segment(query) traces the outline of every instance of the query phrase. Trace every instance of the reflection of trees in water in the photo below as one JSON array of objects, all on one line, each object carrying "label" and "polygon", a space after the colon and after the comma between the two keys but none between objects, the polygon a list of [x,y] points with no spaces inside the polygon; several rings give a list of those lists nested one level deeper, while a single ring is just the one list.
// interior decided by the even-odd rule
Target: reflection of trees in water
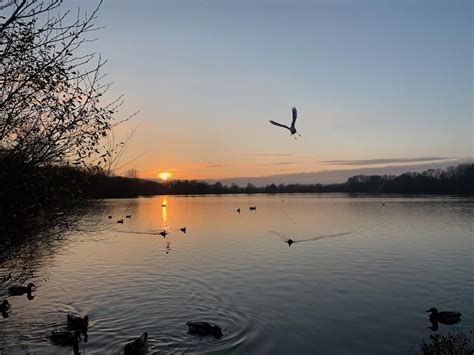
[{"label": "reflection of trees in water", "polygon": [[27,281],[37,277],[35,272],[51,259],[58,250],[77,237],[84,238],[93,238],[92,233],[109,227],[93,216],[103,215],[106,205],[83,200],[59,212],[58,210],[38,211],[36,218],[19,221],[10,224],[6,221],[0,222],[0,297],[7,296],[9,286],[23,284]]}]

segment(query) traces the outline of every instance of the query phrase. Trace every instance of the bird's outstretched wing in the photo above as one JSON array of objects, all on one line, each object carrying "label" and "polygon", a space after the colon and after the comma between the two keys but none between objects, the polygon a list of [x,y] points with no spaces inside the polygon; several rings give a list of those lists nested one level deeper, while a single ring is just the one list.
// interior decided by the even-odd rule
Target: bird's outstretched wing
[{"label": "bird's outstretched wing", "polygon": [[292,110],[292,126],[294,126],[297,118],[297,111],[295,107],[293,107]]},{"label": "bird's outstretched wing", "polygon": [[276,122],[272,120],[270,120],[268,121],[274,125],[285,128],[290,130],[290,127],[287,126]]}]

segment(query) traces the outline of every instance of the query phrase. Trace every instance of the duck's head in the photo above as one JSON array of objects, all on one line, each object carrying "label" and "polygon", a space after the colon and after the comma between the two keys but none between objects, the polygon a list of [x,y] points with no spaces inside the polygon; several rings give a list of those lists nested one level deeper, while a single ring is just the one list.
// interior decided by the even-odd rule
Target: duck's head
[{"label": "duck's head", "polygon": [[9,300],[5,300],[2,302],[2,306],[5,308],[11,307],[10,306],[10,305],[8,301]]},{"label": "duck's head", "polygon": [[222,337],[223,334],[221,328],[217,326],[213,326],[212,331],[214,335],[214,336],[218,337]]},{"label": "duck's head", "polygon": [[36,287],[33,283],[29,283],[27,286],[28,290],[32,291],[30,290],[34,287]]},{"label": "duck's head", "polygon": [[431,308],[425,312],[429,312],[437,314],[438,312],[437,308],[433,307]]}]

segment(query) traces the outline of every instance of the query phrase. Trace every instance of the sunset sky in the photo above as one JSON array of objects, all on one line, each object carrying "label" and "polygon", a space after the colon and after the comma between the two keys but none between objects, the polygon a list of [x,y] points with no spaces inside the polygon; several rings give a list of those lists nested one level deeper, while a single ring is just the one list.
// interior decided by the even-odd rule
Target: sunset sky
[{"label": "sunset sky", "polygon": [[[141,177],[156,177],[160,172],[168,171],[176,178],[198,178],[213,179],[240,176],[254,176],[402,163],[472,156],[472,59],[472,29],[473,3],[469,1],[310,1],[133,1],[105,0],[96,23],[106,27],[98,33],[99,40],[87,46],[108,59],[108,79],[114,82],[111,95],[124,94],[127,98],[122,110],[123,115],[139,110],[138,117],[117,132],[120,136],[138,127],[123,159],[125,163],[141,155],[126,168],[137,168]],[[270,125],[268,119],[289,123],[293,105],[298,109],[297,127],[303,137],[295,141],[286,130]],[[81,9],[92,8],[97,1],[80,1]]]}]

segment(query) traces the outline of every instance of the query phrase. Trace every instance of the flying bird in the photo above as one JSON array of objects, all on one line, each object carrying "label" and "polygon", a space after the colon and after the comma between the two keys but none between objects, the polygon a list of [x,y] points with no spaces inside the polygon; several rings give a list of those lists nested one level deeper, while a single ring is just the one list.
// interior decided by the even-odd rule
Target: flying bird
[{"label": "flying bird", "polygon": [[[272,120],[269,121],[271,124],[288,129],[290,131],[290,135],[292,136],[297,133],[297,131],[295,127],[295,125],[297,117],[297,111],[295,107],[293,107],[292,110],[292,121],[291,126],[289,126],[276,122]],[[300,134],[297,135],[301,136]]]}]

